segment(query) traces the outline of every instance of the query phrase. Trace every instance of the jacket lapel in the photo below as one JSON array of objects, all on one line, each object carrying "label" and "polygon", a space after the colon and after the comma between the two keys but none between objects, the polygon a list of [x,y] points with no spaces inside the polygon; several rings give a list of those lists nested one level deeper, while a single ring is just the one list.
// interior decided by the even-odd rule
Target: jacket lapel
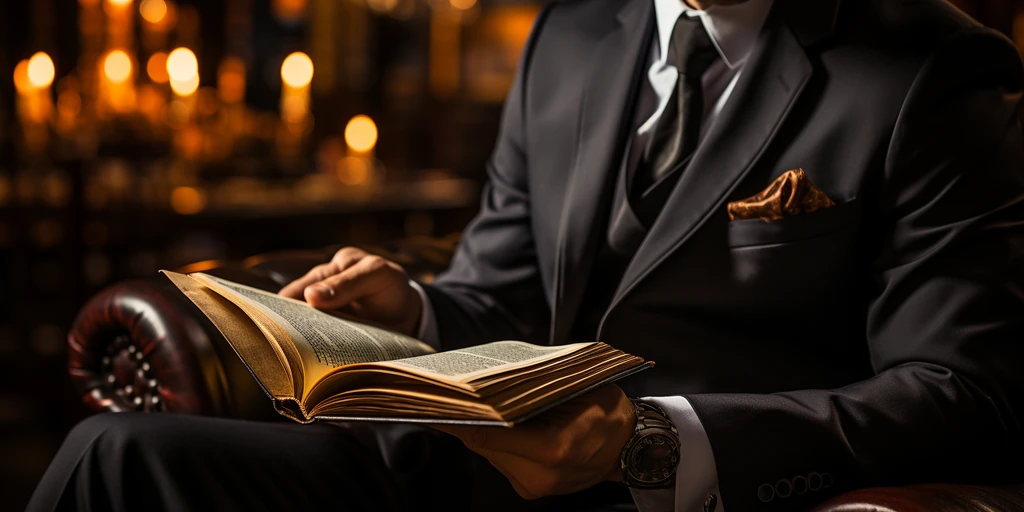
[{"label": "jacket lapel", "polygon": [[555,297],[551,338],[553,342],[566,339],[585,292],[587,278],[592,268],[597,229],[604,224],[596,221],[609,210],[614,171],[618,169],[628,135],[626,131],[632,113],[635,93],[640,81],[646,74],[642,68],[647,59],[653,28],[653,2],[649,0],[630,0],[618,13],[611,30],[595,45],[589,74],[581,105],[576,156],[568,186],[559,226],[559,243],[554,283]]},{"label": "jacket lapel", "polygon": [[714,212],[721,208],[732,190],[750,170],[773,138],[812,75],[812,66],[794,31],[784,23],[777,10],[769,16],[756,47],[752,52],[735,90],[693,157],[689,165],[626,271],[609,309],[613,308],[654,268],[672,252],[682,245]]}]

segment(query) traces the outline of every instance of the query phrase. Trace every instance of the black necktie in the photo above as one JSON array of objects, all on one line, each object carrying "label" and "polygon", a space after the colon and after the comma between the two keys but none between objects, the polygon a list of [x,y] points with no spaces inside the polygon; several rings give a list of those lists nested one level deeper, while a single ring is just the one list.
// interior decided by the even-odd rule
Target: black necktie
[{"label": "black necktie", "polygon": [[663,208],[687,161],[698,145],[701,122],[704,110],[702,76],[717,59],[718,54],[701,21],[684,15],[677,20],[667,54],[667,61],[676,67],[679,72],[677,83],[663,112],[657,122],[640,163],[624,177],[624,196],[617,207],[609,226],[608,237],[609,248],[621,257],[632,257]]},{"label": "black necktie", "polygon": [[672,34],[666,61],[675,66],[679,73],[677,83],[662,114],[656,124],[646,149],[644,157],[630,184],[630,196],[639,197],[654,183],[675,167],[685,162],[698,146],[701,126],[704,110],[702,76],[718,58],[718,53],[700,19],[681,15],[677,21]]}]

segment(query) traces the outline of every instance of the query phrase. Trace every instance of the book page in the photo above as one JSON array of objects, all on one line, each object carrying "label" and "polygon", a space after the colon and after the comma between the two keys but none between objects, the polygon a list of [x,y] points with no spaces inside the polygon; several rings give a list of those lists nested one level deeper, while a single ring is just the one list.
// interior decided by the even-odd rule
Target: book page
[{"label": "book page", "polygon": [[424,355],[434,351],[431,347],[416,339],[373,326],[339,318],[311,307],[305,303],[254,288],[204,274],[192,274],[219,293],[239,299],[274,321],[292,341],[300,353],[307,371],[307,385],[329,373],[334,368],[355,363],[386,361]]},{"label": "book page", "polygon": [[558,358],[589,347],[593,343],[584,343],[562,346],[539,346],[517,341],[501,341],[483,345],[450,351],[392,361],[387,364],[449,380],[466,381],[484,375],[503,372],[530,365],[542,360]]},{"label": "book page", "polygon": [[168,271],[161,271],[212,323],[253,374],[267,393],[273,397],[279,399],[294,397],[301,385],[301,376],[292,373],[286,353],[276,343],[269,341],[256,324],[239,308],[230,301],[189,276]]}]

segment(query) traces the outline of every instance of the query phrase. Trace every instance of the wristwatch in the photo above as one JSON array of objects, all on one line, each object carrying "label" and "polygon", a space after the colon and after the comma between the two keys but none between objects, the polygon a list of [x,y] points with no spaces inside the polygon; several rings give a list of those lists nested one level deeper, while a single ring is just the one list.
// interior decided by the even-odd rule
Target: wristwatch
[{"label": "wristwatch", "polygon": [[679,461],[679,440],[677,430],[663,410],[655,404],[638,400],[632,399],[637,419],[634,433],[621,452],[620,460],[623,479],[627,486],[640,489],[659,489],[673,486]]}]

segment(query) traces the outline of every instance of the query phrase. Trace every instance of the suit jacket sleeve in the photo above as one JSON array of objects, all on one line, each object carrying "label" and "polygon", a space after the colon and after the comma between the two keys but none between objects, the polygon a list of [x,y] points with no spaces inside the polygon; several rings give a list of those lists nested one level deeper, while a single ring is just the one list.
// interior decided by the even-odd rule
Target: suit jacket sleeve
[{"label": "suit jacket sleeve", "polygon": [[926,481],[994,482],[1015,477],[1001,468],[1018,467],[1024,408],[1024,224],[1024,146],[1019,116],[1024,78],[1020,58],[1008,40],[986,29],[971,27],[944,40],[923,65],[906,98],[894,131],[864,234],[869,250],[865,265],[875,287],[866,314],[865,333],[875,377],[839,389],[794,391],[771,394],[698,394],[688,396],[713,446],[725,506],[733,510],[804,510],[830,496],[856,488]]},{"label": "suit jacket sleeve", "polygon": [[513,339],[546,343],[550,316],[537,261],[532,228],[525,140],[524,97],[534,43],[549,9],[545,7],[538,16],[526,46],[514,81],[506,100],[496,145],[488,164],[488,181],[484,187],[479,213],[466,229],[448,270],[433,283],[423,286],[434,311],[442,349],[450,349],[504,339]]}]

